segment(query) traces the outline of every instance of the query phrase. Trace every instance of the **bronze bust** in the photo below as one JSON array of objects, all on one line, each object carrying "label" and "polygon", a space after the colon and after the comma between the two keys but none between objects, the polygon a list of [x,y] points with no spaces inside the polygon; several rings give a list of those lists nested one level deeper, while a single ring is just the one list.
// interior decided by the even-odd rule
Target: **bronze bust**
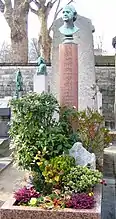
[{"label": "bronze bust", "polygon": [[80,29],[74,25],[75,20],[76,22],[77,17],[77,13],[75,9],[72,5],[66,5],[63,10],[63,14],[62,18],[64,22],[64,25],[59,28],[59,31],[64,35],[67,37],[71,37],[70,36],[72,37],[74,33],[75,33]]}]

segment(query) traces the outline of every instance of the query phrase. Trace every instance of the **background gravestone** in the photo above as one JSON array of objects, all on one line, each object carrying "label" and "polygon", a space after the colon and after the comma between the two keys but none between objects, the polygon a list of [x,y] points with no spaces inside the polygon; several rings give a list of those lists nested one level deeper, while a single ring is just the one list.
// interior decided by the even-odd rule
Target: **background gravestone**
[{"label": "background gravestone", "polygon": [[[95,84],[95,69],[94,56],[93,41],[93,37],[92,33],[94,30],[94,28],[90,20],[86,18],[79,15],[78,14],[75,24],[80,29],[79,32],[75,33],[74,36],[74,42],[78,44],[78,63],[79,67],[78,71],[79,77],[78,81],[79,85],[79,94],[79,98],[78,102],[79,106],[79,110],[83,110],[84,109],[88,106],[92,108],[93,108],[94,102],[92,98],[93,98],[94,92],[91,88],[92,85]],[[55,23],[53,29],[53,35],[52,56],[52,71],[50,84],[51,88],[51,90],[55,95],[59,101],[59,87],[60,89],[59,80],[59,44],[63,42],[62,41],[64,37],[59,31],[59,27],[63,25],[63,21],[60,17]]]}]

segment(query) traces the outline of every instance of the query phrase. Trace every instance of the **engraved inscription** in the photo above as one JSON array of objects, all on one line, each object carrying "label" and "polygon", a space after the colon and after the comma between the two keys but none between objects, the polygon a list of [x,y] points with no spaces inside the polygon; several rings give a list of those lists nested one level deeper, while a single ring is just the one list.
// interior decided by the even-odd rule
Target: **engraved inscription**
[{"label": "engraved inscription", "polygon": [[61,101],[64,105],[71,106],[75,105],[76,104],[77,106],[77,100],[74,99],[77,99],[77,92],[75,80],[76,79],[74,74],[78,72],[75,72],[74,68],[75,60],[77,59],[73,60],[72,49],[72,45],[65,45],[64,54],[64,58],[61,53],[61,57],[63,57],[64,62],[63,64],[62,62],[62,72],[61,76],[62,74],[61,81]]}]

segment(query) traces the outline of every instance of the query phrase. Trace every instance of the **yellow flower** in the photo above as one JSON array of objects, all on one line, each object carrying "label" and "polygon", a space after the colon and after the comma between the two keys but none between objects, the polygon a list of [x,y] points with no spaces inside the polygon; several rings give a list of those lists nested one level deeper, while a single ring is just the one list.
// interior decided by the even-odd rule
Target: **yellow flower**
[{"label": "yellow flower", "polygon": [[55,176],[54,179],[57,183],[59,180],[59,176]]},{"label": "yellow flower", "polygon": [[93,196],[94,194],[95,193],[91,192],[90,191],[89,196]]},{"label": "yellow flower", "polygon": [[42,162],[37,162],[37,165],[40,166],[44,163]]},{"label": "yellow flower", "polygon": [[35,206],[37,202],[37,199],[35,198],[31,198],[30,203],[31,206]]}]

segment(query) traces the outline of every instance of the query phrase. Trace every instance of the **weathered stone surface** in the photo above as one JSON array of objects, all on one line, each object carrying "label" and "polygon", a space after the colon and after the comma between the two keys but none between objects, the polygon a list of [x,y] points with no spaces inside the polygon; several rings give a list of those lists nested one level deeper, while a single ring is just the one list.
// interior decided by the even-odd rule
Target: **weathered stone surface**
[{"label": "weathered stone surface", "polygon": [[[79,84],[78,91],[79,101],[78,99],[79,105],[79,110],[83,110],[84,109],[88,106],[92,108],[93,108],[93,98],[92,100],[94,93],[91,87],[94,83],[95,85],[95,71],[94,58],[93,41],[93,37],[92,33],[93,27],[91,21],[88,19],[79,15],[78,14],[75,24],[79,29],[79,30],[74,36],[74,42],[78,44],[78,67],[79,69],[78,74],[78,78]],[[53,29],[53,36],[52,57],[52,72],[53,72],[51,80],[51,85],[53,93],[57,96],[57,97],[59,101],[59,77],[59,62],[58,58],[59,54],[59,44],[61,44],[63,40],[64,36],[62,35],[58,29],[63,24],[62,19],[58,19],[55,23]]]},{"label": "weathered stone surface", "polygon": [[102,93],[103,100],[102,105],[102,109],[104,110],[102,110],[104,117],[105,115],[105,120],[108,122],[113,122],[114,120],[114,108],[115,92],[115,68],[113,67],[96,67],[96,78],[98,82],[97,83]]},{"label": "weathered stone surface", "polygon": [[[0,98],[2,98],[6,96],[13,96],[15,92],[15,73],[18,67],[20,69],[22,74],[23,80],[23,85],[24,83],[23,90],[24,88],[24,93],[26,93],[30,91],[33,91],[33,77],[36,72],[37,68],[38,67],[24,67],[20,66],[14,67],[16,66],[13,66],[9,67],[0,67]],[[52,68],[48,67],[47,70],[49,76],[50,73],[50,69]]]},{"label": "weathered stone surface", "polygon": [[113,178],[104,178],[107,184],[107,186],[103,186],[102,193],[102,204],[101,209],[102,219],[114,219],[115,217],[115,204],[116,200],[115,193],[116,192],[115,189],[115,179]]},{"label": "weathered stone surface", "polygon": [[74,157],[75,159],[75,161],[76,165],[85,166],[87,166],[87,164],[90,164],[90,168],[92,169],[96,169],[96,161],[95,154],[91,153],[93,154],[90,153],[83,147],[81,142],[76,142],[78,143],[75,143],[71,149],[69,151],[70,156]]},{"label": "weathered stone surface", "polygon": [[11,152],[9,148],[10,139],[8,138],[0,138],[0,157],[6,157],[10,156]]},{"label": "weathered stone surface", "polygon": [[116,155],[116,146],[110,146],[112,147],[105,148],[104,151],[104,162],[103,167],[104,177],[111,178],[115,178],[116,172],[115,173],[116,158],[115,159]]},{"label": "weathered stone surface", "polygon": [[104,161],[103,172],[104,178],[107,184],[105,187],[103,184],[102,195],[102,207],[101,209],[102,219],[112,219],[116,218],[115,212],[116,204],[116,176],[116,146],[111,146],[109,147],[104,149]]},{"label": "weathered stone surface", "polygon": [[70,43],[60,44],[59,47],[59,65],[60,83],[60,105],[65,106],[71,107],[75,106],[78,110],[78,47],[76,44]]}]

